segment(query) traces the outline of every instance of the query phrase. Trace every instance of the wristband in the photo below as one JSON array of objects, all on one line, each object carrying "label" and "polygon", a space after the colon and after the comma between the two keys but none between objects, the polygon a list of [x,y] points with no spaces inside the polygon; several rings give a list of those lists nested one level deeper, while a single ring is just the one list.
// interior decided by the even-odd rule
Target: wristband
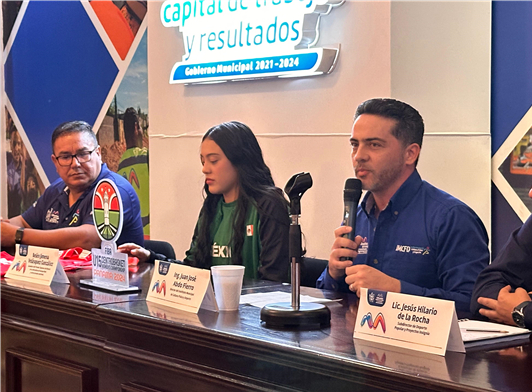
[{"label": "wristband", "polygon": [[21,228],[18,228],[15,234],[15,243],[17,244],[21,244],[23,236],[24,231],[24,227],[19,227]]}]

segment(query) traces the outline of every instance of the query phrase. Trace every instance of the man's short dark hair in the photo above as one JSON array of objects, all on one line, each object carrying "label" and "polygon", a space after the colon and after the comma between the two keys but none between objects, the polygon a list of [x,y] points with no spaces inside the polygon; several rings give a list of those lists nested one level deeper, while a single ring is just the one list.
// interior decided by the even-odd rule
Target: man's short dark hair
[{"label": "man's short dark hair", "polygon": [[14,123],[12,122],[11,122],[8,129],[7,134],[9,135],[10,141],[12,138],[13,133],[15,133],[19,134],[19,133]]},{"label": "man's short dark hair", "polygon": [[392,131],[393,136],[397,138],[405,147],[416,142],[421,148],[422,144],[424,131],[424,125],[423,120],[418,111],[411,106],[403,102],[389,98],[374,98],[361,103],[358,107],[355,114],[355,121],[361,114],[371,114],[394,120],[396,121],[396,125]]},{"label": "man's short dark hair", "polygon": [[137,137],[135,131],[136,131],[135,124],[139,124],[139,120],[137,112],[134,108],[131,107],[126,109],[123,116],[124,135],[126,140],[126,143],[131,144],[135,144]]},{"label": "man's short dark hair", "polygon": [[71,121],[60,124],[53,132],[52,137],[52,152],[54,147],[55,141],[60,137],[73,133],[85,133],[89,135],[93,140],[96,147],[98,143],[96,136],[93,131],[91,126],[87,122],[83,121]]}]

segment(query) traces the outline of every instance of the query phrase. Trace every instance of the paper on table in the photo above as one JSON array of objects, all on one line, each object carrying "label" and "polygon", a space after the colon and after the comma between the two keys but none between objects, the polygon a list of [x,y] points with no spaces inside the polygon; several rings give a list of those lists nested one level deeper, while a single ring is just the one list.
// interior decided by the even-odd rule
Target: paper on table
[{"label": "paper on table", "polygon": [[[278,291],[262,293],[257,293],[241,295],[240,300],[240,304],[248,304],[257,307],[262,307],[269,304],[273,303],[282,302],[291,302],[291,293],[282,292]],[[306,295],[300,295],[300,302],[329,302],[338,301],[341,299],[335,300],[327,299],[323,298],[319,298]]]},{"label": "paper on table", "polygon": [[511,340],[522,335],[530,334],[531,330],[496,323],[472,320],[459,320],[459,325],[463,341],[468,342],[491,339],[503,338],[507,338],[507,340]]}]

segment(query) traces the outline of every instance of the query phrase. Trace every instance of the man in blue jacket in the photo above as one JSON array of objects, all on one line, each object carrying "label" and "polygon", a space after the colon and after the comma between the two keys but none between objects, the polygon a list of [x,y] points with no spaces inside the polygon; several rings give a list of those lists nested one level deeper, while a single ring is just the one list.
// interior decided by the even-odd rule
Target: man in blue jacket
[{"label": "man in blue jacket", "polygon": [[111,179],[118,187],[122,201],[124,216],[122,232],[116,244],[131,242],[143,244],[143,232],[138,197],[129,183],[121,176],[110,171],[104,163],[102,165],[100,147],[90,125],[82,121],[73,121],[62,124],[55,129],[52,135],[52,159],[60,178],[48,187],[36,203],[21,215],[2,221],[1,234],[2,248],[12,248],[16,243],[62,249],[77,247],[88,249],[101,246],[101,241],[95,228],[92,213],[92,196],[96,185],[102,178]]},{"label": "man in blue jacket", "polygon": [[[476,278],[489,261],[488,238],[484,225],[473,210],[457,199],[422,180],[416,169],[423,138],[424,124],[420,114],[410,105],[396,100],[379,98],[366,101],[357,108],[351,138],[353,166],[357,177],[367,192],[357,211],[356,229],[345,226],[337,228],[328,266],[317,281],[318,288],[360,293],[360,287],[452,300],[462,316],[468,315],[472,290]],[[354,229],[356,236],[354,242],[342,236]],[[353,261],[341,259],[349,256]]]}]

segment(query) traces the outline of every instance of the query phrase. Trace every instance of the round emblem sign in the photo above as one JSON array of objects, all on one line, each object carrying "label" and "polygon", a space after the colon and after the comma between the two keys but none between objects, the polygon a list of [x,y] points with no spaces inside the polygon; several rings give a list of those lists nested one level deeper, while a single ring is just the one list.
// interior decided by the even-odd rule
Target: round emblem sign
[{"label": "round emblem sign", "polygon": [[123,220],[123,208],[121,198],[117,187],[115,183],[107,179],[103,179],[96,186],[93,197],[93,219],[99,235],[102,241],[112,241],[118,238],[121,232]]}]

